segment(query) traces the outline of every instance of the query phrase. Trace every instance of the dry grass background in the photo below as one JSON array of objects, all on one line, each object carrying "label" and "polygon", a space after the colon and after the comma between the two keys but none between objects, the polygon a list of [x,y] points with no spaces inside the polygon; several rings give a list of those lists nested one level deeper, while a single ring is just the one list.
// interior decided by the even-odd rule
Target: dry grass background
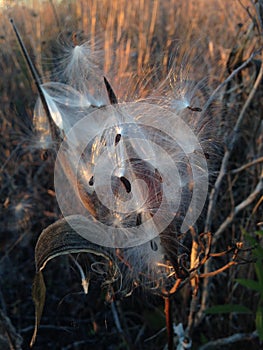
[{"label": "dry grass background", "polygon": [[[199,79],[208,75],[208,87],[212,88],[223,82],[236,67],[249,58],[250,54],[262,45],[262,29],[252,1],[203,0],[195,1],[171,0],[152,0],[116,1],[112,0],[44,1],[33,0],[29,1],[4,1],[0,11],[0,89],[1,93],[0,124],[1,128],[0,151],[0,200],[0,307],[1,311],[0,344],[1,349],[27,349],[33,331],[34,315],[31,293],[31,286],[34,274],[34,247],[41,230],[60,217],[54,194],[52,169],[55,156],[51,154],[45,161],[36,147],[37,143],[32,126],[32,113],[37,94],[30,75],[22,58],[8,18],[12,17],[18,26],[27,47],[42,77],[47,80],[54,76],[60,42],[76,32],[80,41],[89,39],[92,45],[98,39],[106,73],[119,96],[124,100],[139,96],[144,97],[166,76],[172,57],[176,57],[178,64],[183,61],[192,79]],[[83,295],[76,266],[65,258],[59,258],[52,262],[45,273],[48,291],[46,305],[35,349],[163,349],[166,343],[165,331],[158,333],[165,325],[162,300],[137,289],[132,296],[116,303],[125,337],[120,336],[114,322],[113,311],[99,287],[91,284],[89,295]],[[261,81],[254,97],[246,110],[234,149],[229,161],[209,227],[214,234],[233,211],[237,204],[243,202],[254,190],[262,177],[262,161],[235,174],[230,171],[262,157],[262,124],[263,86]],[[193,332],[193,349],[197,349],[207,342],[235,334],[248,333],[246,340],[223,346],[225,349],[260,348],[259,338],[250,336],[255,329],[255,315],[231,313],[201,317]],[[259,294],[237,284],[235,278],[256,278],[253,263],[229,269],[201,286],[201,308],[219,304],[242,304],[256,311],[259,301]],[[233,128],[254,84],[262,58],[259,54],[249,66],[231,80],[221,91],[221,108],[216,108],[214,116],[222,127],[214,133],[221,133],[227,144],[232,137]],[[222,251],[234,241],[243,240],[242,227],[251,235],[261,227],[257,224],[262,221],[262,191],[219,232],[213,247],[213,251]],[[187,325],[191,297],[190,286],[186,285],[174,298],[174,322]],[[216,268],[226,262],[222,259],[208,268]],[[183,52],[187,52],[189,58],[184,62]],[[262,2],[257,2],[261,12],[262,21]],[[157,65],[158,71],[153,76],[153,68]],[[23,339],[23,344],[19,345],[19,334]],[[10,324],[10,319],[15,329]]]}]

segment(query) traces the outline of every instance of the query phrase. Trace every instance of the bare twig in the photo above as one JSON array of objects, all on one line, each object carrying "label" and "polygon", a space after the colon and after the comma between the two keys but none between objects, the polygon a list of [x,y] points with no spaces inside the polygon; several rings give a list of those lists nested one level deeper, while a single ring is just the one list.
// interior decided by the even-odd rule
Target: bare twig
[{"label": "bare twig", "polygon": [[144,342],[145,343],[153,340],[166,330],[166,327],[164,327],[161,329],[156,333],[152,336],[148,338],[145,339]]},{"label": "bare twig", "polygon": [[113,316],[116,327],[118,332],[121,334],[123,333],[123,329],[122,329],[118,314],[115,304],[115,303],[113,300],[111,303],[111,309]]},{"label": "bare twig", "polygon": [[[204,278],[204,287],[202,293],[201,306],[195,317],[194,322],[195,326],[199,324],[203,317],[203,310],[205,310],[207,306],[207,303],[209,291],[209,277],[213,277],[232,267],[232,266],[250,262],[243,259],[239,255],[240,252],[245,252],[251,250],[252,248],[243,249],[243,245],[242,242],[236,242],[233,246],[222,252],[214,253],[210,253],[211,245],[211,241],[210,237],[212,237],[211,234],[208,237],[207,247],[203,247],[201,250],[201,254],[207,252],[204,257],[198,265],[197,269],[191,269],[189,278],[187,280],[195,278]],[[211,258],[215,258],[225,256],[233,252],[232,258],[227,264],[216,270],[210,271]],[[203,273],[199,273],[199,267],[202,265],[206,265]],[[185,279],[180,285],[180,287],[187,283]],[[197,294],[193,294],[193,298],[195,298]],[[193,323],[193,320],[190,319],[191,323]],[[196,299],[195,303],[198,301]],[[189,327],[188,331],[191,329]]]},{"label": "bare twig", "polygon": [[251,13],[249,6],[245,6],[242,2],[243,1],[239,0],[239,2],[241,6],[246,12],[250,18],[252,23],[255,24],[258,31],[260,34],[259,26],[257,24],[255,16],[254,18],[253,15]]},{"label": "bare twig", "polygon": [[[221,165],[220,171],[216,181],[213,189],[209,197],[209,202],[205,227],[205,231],[210,231],[211,227],[213,213],[216,205],[217,199],[222,182],[227,172],[227,168],[230,157],[233,149],[238,139],[238,133],[242,124],[246,111],[253,98],[258,87],[262,79],[263,75],[263,64],[261,63],[260,71],[247,99],[240,113],[233,131],[233,136],[224,155]],[[222,84],[226,83],[226,80],[230,81],[233,77],[233,73],[237,70],[241,71],[239,68],[243,66],[242,70],[246,65],[243,65],[249,61],[255,56],[254,52],[250,57],[250,58],[234,71]],[[230,80],[229,78],[232,76]]]},{"label": "bare twig", "polygon": [[198,350],[208,350],[221,349],[226,345],[228,345],[245,340],[250,340],[257,339],[258,337],[258,335],[256,331],[252,332],[254,333],[238,333],[228,337],[224,338],[218,339],[214,341],[209,342],[204,345],[200,346]]},{"label": "bare twig", "polygon": [[[189,313],[188,318],[188,322],[187,327],[185,333],[186,337],[191,338],[193,327],[194,329],[194,325],[195,317],[194,319],[195,314],[198,309],[199,300],[198,293],[199,280],[199,276],[195,276],[191,281],[192,286],[194,285],[192,293],[192,298],[191,300]],[[193,283],[192,281],[194,281],[194,283]]]},{"label": "bare twig", "polygon": [[226,270],[230,268],[231,266],[236,265],[239,263],[235,261],[230,261],[230,262],[219,269],[217,269],[217,270],[205,273],[199,275],[200,278],[203,278],[212,277],[221,273]]},{"label": "bare twig", "polygon": [[165,297],[167,297],[173,294],[177,291],[181,284],[182,280],[183,279],[178,278],[173,286],[169,291],[163,290],[162,291],[162,295]]},{"label": "bare twig", "polygon": [[245,170],[246,170],[246,169],[263,162],[263,157],[260,157],[256,159],[238,168],[231,171],[231,174],[236,174]]},{"label": "bare twig", "polygon": [[256,187],[252,193],[250,193],[248,197],[236,206],[232,212],[220,226],[213,236],[213,239],[216,240],[220,237],[221,233],[232,223],[237,214],[253,202],[262,191],[263,189],[263,170],[259,181]]},{"label": "bare twig", "polygon": [[215,99],[219,91],[226,85],[242,70],[248,66],[255,57],[256,56],[262,52],[263,47],[260,48],[252,53],[248,59],[244,62],[229,75],[227,79],[226,79],[215,89],[206,103],[203,109],[204,110],[206,110],[212,103]]},{"label": "bare twig", "polygon": [[256,14],[257,14],[256,19],[258,23],[258,27],[259,33],[260,34],[263,36],[263,20],[262,16],[260,12],[260,7],[262,6],[263,8],[263,5],[261,1],[254,1],[250,0],[250,3],[251,1],[253,7],[255,8]]},{"label": "bare twig", "polygon": [[21,336],[17,333],[10,320],[4,313],[0,308],[0,320],[1,338],[0,336],[1,344],[1,348],[4,348],[14,350],[21,350],[22,348],[21,346],[23,341]]}]

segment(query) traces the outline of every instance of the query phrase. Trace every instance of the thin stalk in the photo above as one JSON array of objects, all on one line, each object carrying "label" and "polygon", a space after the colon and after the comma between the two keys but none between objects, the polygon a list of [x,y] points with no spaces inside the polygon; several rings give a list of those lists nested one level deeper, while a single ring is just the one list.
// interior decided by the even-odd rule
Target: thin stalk
[{"label": "thin stalk", "polygon": [[169,295],[168,297],[164,297],[165,307],[164,309],[166,321],[166,325],[168,341],[168,350],[173,350],[173,329],[172,314],[171,303],[171,299]]},{"label": "thin stalk", "polygon": [[44,109],[49,122],[52,138],[54,140],[59,140],[60,138],[58,130],[53,120],[49,107],[43,91],[42,86],[41,88],[42,83],[41,79],[31,59],[23,42],[20,34],[13,20],[14,19],[10,19],[10,23],[11,23],[15,33],[24,57],[26,61],[33,78],[35,85],[37,89]]}]

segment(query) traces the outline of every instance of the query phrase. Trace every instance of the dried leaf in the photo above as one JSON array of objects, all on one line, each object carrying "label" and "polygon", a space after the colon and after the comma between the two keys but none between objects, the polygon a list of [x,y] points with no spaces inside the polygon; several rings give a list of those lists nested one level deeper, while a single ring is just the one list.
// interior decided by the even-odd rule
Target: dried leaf
[{"label": "dried leaf", "polygon": [[37,333],[39,326],[45,302],[46,290],[45,284],[42,272],[40,271],[36,273],[33,284],[32,293],[33,299],[35,306],[35,326],[33,335],[30,344],[31,348],[34,344],[36,339]]},{"label": "dried leaf", "polygon": [[35,342],[45,302],[46,289],[42,271],[49,260],[62,255],[76,253],[84,252],[103,257],[107,260],[111,260],[110,256],[101,251],[100,247],[99,247],[85,239],[81,236],[71,227],[70,223],[74,223],[74,227],[77,227],[88,230],[87,223],[82,216],[74,215],[63,219],[59,220],[42,231],[37,242],[35,251],[36,273],[33,284],[32,293],[33,299],[35,306],[35,327],[30,346],[32,347]]},{"label": "dried leaf", "polygon": [[[110,256],[104,253],[101,248],[95,244],[85,239],[79,235],[77,231],[89,231],[89,227],[87,227],[87,221],[83,219],[83,217],[79,215],[73,215],[60,220],[49,226],[44,230],[42,232],[37,242],[35,250],[35,259],[37,272],[43,269],[48,261],[58,256],[68,254],[84,252],[94,254],[111,260]],[[70,224],[79,230],[74,230]]]}]

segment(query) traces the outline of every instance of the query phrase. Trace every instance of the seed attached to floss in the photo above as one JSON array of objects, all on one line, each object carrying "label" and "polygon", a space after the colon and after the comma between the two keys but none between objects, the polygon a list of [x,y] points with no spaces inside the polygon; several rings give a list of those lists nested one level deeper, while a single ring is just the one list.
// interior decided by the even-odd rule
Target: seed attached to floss
[{"label": "seed attached to floss", "polygon": [[131,192],[131,185],[129,180],[123,176],[122,177],[121,175],[120,180],[123,184],[128,194],[129,193]]},{"label": "seed attached to floss", "polygon": [[150,242],[151,248],[153,251],[157,251],[158,250],[158,246],[156,242],[153,240]]},{"label": "seed attached to floss", "polygon": [[195,112],[202,112],[202,109],[198,107],[195,107],[187,106],[188,109]]},{"label": "seed attached to floss", "polygon": [[94,176],[92,176],[89,181],[89,185],[92,186],[94,185]]},{"label": "seed attached to floss", "polygon": [[116,147],[119,142],[120,142],[121,138],[121,134],[117,134],[115,138],[115,145]]}]

